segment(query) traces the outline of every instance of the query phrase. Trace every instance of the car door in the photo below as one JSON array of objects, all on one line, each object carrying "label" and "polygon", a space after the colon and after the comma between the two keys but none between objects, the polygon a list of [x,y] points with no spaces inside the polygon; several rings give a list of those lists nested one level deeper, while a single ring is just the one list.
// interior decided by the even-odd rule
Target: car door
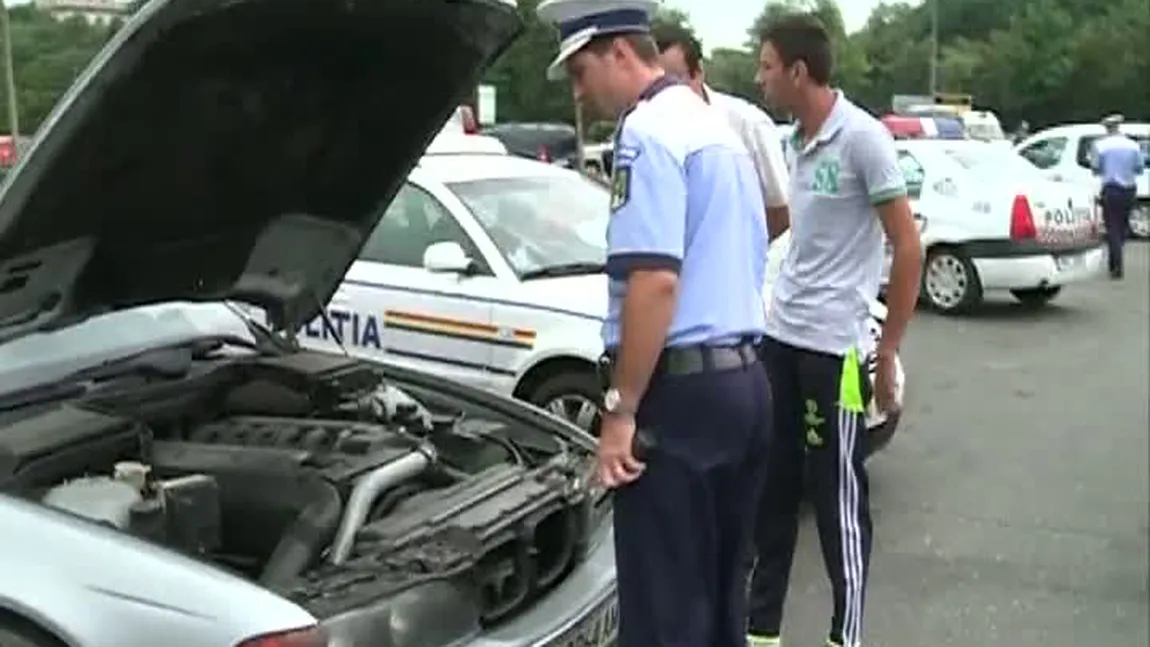
[{"label": "car door", "polygon": [[[409,180],[399,191],[373,231],[330,304],[328,313],[349,352],[372,357],[386,357],[389,361],[478,386],[485,386],[490,380],[489,370],[492,350],[491,302],[481,296],[496,280],[487,261],[452,212],[425,187]],[[424,253],[431,244],[455,241],[474,262],[467,273],[433,272],[424,267]],[[335,345],[330,333],[316,322],[310,323],[303,336],[310,345]]]}]

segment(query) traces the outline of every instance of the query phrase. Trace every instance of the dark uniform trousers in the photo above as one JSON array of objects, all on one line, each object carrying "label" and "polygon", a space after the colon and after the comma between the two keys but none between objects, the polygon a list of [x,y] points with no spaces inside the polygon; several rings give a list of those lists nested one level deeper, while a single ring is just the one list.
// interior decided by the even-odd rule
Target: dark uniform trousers
[{"label": "dark uniform trousers", "polygon": [[1115,184],[1107,184],[1102,187],[1101,198],[1108,250],[1108,259],[1109,269],[1112,274],[1119,275],[1123,272],[1124,265],[1123,256],[1123,247],[1129,231],[1130,223],[1129,219],[1136,200],[1136,190],[1132,187],[1126,187]]},{"label": "dark uniform trousers", "polygon": [[764,458],[771,419],[767,376],[751,347],[747,347],[743,364],[723,370],[711,367],[692,374],[673,374],[657,369],[637,411],[636,424],[653,440],[645,458],[646,470],[638,480],[618,490],[614,498],[614,526],[620,612],[619,647],[745,647],[746,585],[744,561],[759,487],[763,480]]},{"label": "dark uniform trousers", "polygon": [[[768,338],[760,349],[771,380],[775,415],[762,498],[755,528],[756,559],[750,585],[749,633],[755,636],[779,637],[798,529],[798,512],[805,484],[810,483],[824,561],[832,587],[834,603],[830,640],[837,644],[852,644],[859,641],[872,531],[868,500],[868,483],[864,465],[866,415],[843,403],[845,357],[797,348]],[[864,367],[858,373],[854,399],[869,400],[869,384]]]}]

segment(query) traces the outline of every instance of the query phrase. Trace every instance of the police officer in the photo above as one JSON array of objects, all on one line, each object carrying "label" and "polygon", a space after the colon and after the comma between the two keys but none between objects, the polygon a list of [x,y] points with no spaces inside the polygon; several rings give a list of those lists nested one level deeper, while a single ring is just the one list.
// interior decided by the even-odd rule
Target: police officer
[{"label": "police officer", "polygon": [[794,14],[771,23],[760,36],[758,81],[769,100],[795,115],[798,123],[792,141],[790,200],[792,219],[792,244],[774,287],[763,356],[773,389],[776,416],[756,534],[757,563],[751,580],[750,645],[779,645],[784,603],[797,534],[798,511],[805,469],[810,469],[819,535],[835,603],[827,644],[856,647],[861,641],[863,608],[871,544],[871,523],[864,458],[865,411],[870,385],[858,360],[871,352],[867,325],[869,300],[878,295],[884,256],[884,233],[893,246],[893,264],[888,290],[888,314],[877,350],[877,375],[873,388],[876,405],[888,414],[896,413],[895,356],[918,297],[920,246],[892,138],[882,124],[828,85],[832,67],[831,46],[824,27],[814,17]]},{"label": "police officer", "polygon": [[1101,179],[1101,200],[1107,240],[1109,272],[1112,278],[1121,279],[1124,273],[1123,248],[1130,226],[1129,219],[1135,203],[1137,177],[1145,170],[1145,155],[1137,143],[1119,131],[1124,119],[1121,115],[1111,115],[1101,120],[1107,134],[1095,143],[1093,153],[1093,171]]},{"label": "police officer", "polygon": [[718,92],[707,86],[702,61],[702,47],[700,41],[685,26],[674,24],[656,25],[654,33],[660,52],[660,62],[665,71],[682,79],[707,103],[718,109],[746,147],[756,167],[766,208],[766,219],[769,235],[772,240],[789,228],[789,211],[787,205],[786,188],[788,177],[780,136],[771,117],[752,104],[738,97]]},{"label": "police officer", "polygon": [[[762,202],[753,163],[731,129],[691,90],[663,72],[649,27],[655,0],[546,0],[537,9],[542,20],[558,25],[562,41],[548,76],[571,78],[577,99],[608,118],[617,118],[608,241],[609,308],[602,335],[611,363],[609,388],[605,391],[597,461],[598,479],[614,490],[614,530],[620,611],[619,647],[743,647],[745,643],[745,575],[740,566],[764,460],[763,453],[771,419],[767,379],[753,348],[765,329],[760,301],[767,241]],[[631,451],[637,427],[654,439],[654,447],[641,463]]]}]

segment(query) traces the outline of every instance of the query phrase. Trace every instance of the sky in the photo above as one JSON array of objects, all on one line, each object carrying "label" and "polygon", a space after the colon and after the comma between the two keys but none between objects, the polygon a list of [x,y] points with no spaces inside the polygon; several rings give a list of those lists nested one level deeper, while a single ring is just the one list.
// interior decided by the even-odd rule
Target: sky
[{"label": "sky", "polygon": [[[662,0],[665,4],[685,11],[689,16],[691,23],[707,51],[716,47],[742,47],[747,39],[746,30],[765,5],[767,0]],[[861,28],[874,8],[882,4],[882,0],[838,0],[842,11],[847,32],[852,32]],[[911,0],[911,4],[917,4],[919,0]]]}]

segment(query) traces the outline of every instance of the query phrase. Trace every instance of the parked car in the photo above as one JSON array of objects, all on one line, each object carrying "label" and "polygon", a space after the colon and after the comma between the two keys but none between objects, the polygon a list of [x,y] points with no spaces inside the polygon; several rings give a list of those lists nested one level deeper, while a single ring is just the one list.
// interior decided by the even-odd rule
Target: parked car
[{"label": "parked car", "polygon": [[[316,318],[299,332],[304,344],[336,353],[345,348],[352,355],[385,359],[499,393],[521,398],[589,430],[594,426],[601,389],[594,371],[603,349],[599,332],[607,309],[606,232],[610,192],[602,183],[555,166],[515,157],[425,154],[385,213],[327,309],[327,322]],[[871,420],[872,449],[888,442],[898,424],[875,414]],[[789,237],[782,237],[770,251],[776,265],[786,253]],[[876,333],[886,311],[877,301],[872,306]]]},{"label": "parked car", "polygon": [[[35,145],[0,192],[0,563],[0,645],[7,647],[329,647],[608,644],[617,625],[610,497],[587,483],[595,441],[576,427],[505,397],[377,361],[309,350],[241,316],[225,299],[265,308],[281,330],[296,331],[329,301],[347,268],[454,101],[523,27],[511,0],[356,1],[152,0],[129,19],[48,117]],[[409,56],[416,46],[434,49],[435,58]]]},{"label": "parked car", "polygon": [[[1095,142],[1106,133],[1101,124],[1068,124],[1043,130],[1024,138],[1016,147],[1017,151],[1039,169],[1047,179],[1088,188],[1096,195],[1100,192],[1100,182],[1093,173],[1092,157]],[[1131,233],[1138,238],[1150,238],[1150,123],[1131,123],[1122,124],[1119,131],[1138,142],[1147,158],[1147,169],[1137,181],[1136,190],[1136,206],[1130,220]]]},{"label": "parked car", "polygon": [[543,123],[510,122],[493,125],[482,129],[482,134],[497,138],[503,143],[511,154],[573,169],[577,167],[578,148],[579,144],[576,130],[572,125],[561,123]]},{"label": "parked car", "polygon": [[1054,299],[1065,285],[1101,276],[1104,255],[1097,238],[1098,214],[1089,188],[1050,181],[1010,149],[993,142],[941,140],[904,140],[896,142],[899,158],[920,229],[925,256],[921,295],[928,305],[941,313],[958,313],[977,308],[988,290],[1007,290],[1024,304],[1039,305]]}]

